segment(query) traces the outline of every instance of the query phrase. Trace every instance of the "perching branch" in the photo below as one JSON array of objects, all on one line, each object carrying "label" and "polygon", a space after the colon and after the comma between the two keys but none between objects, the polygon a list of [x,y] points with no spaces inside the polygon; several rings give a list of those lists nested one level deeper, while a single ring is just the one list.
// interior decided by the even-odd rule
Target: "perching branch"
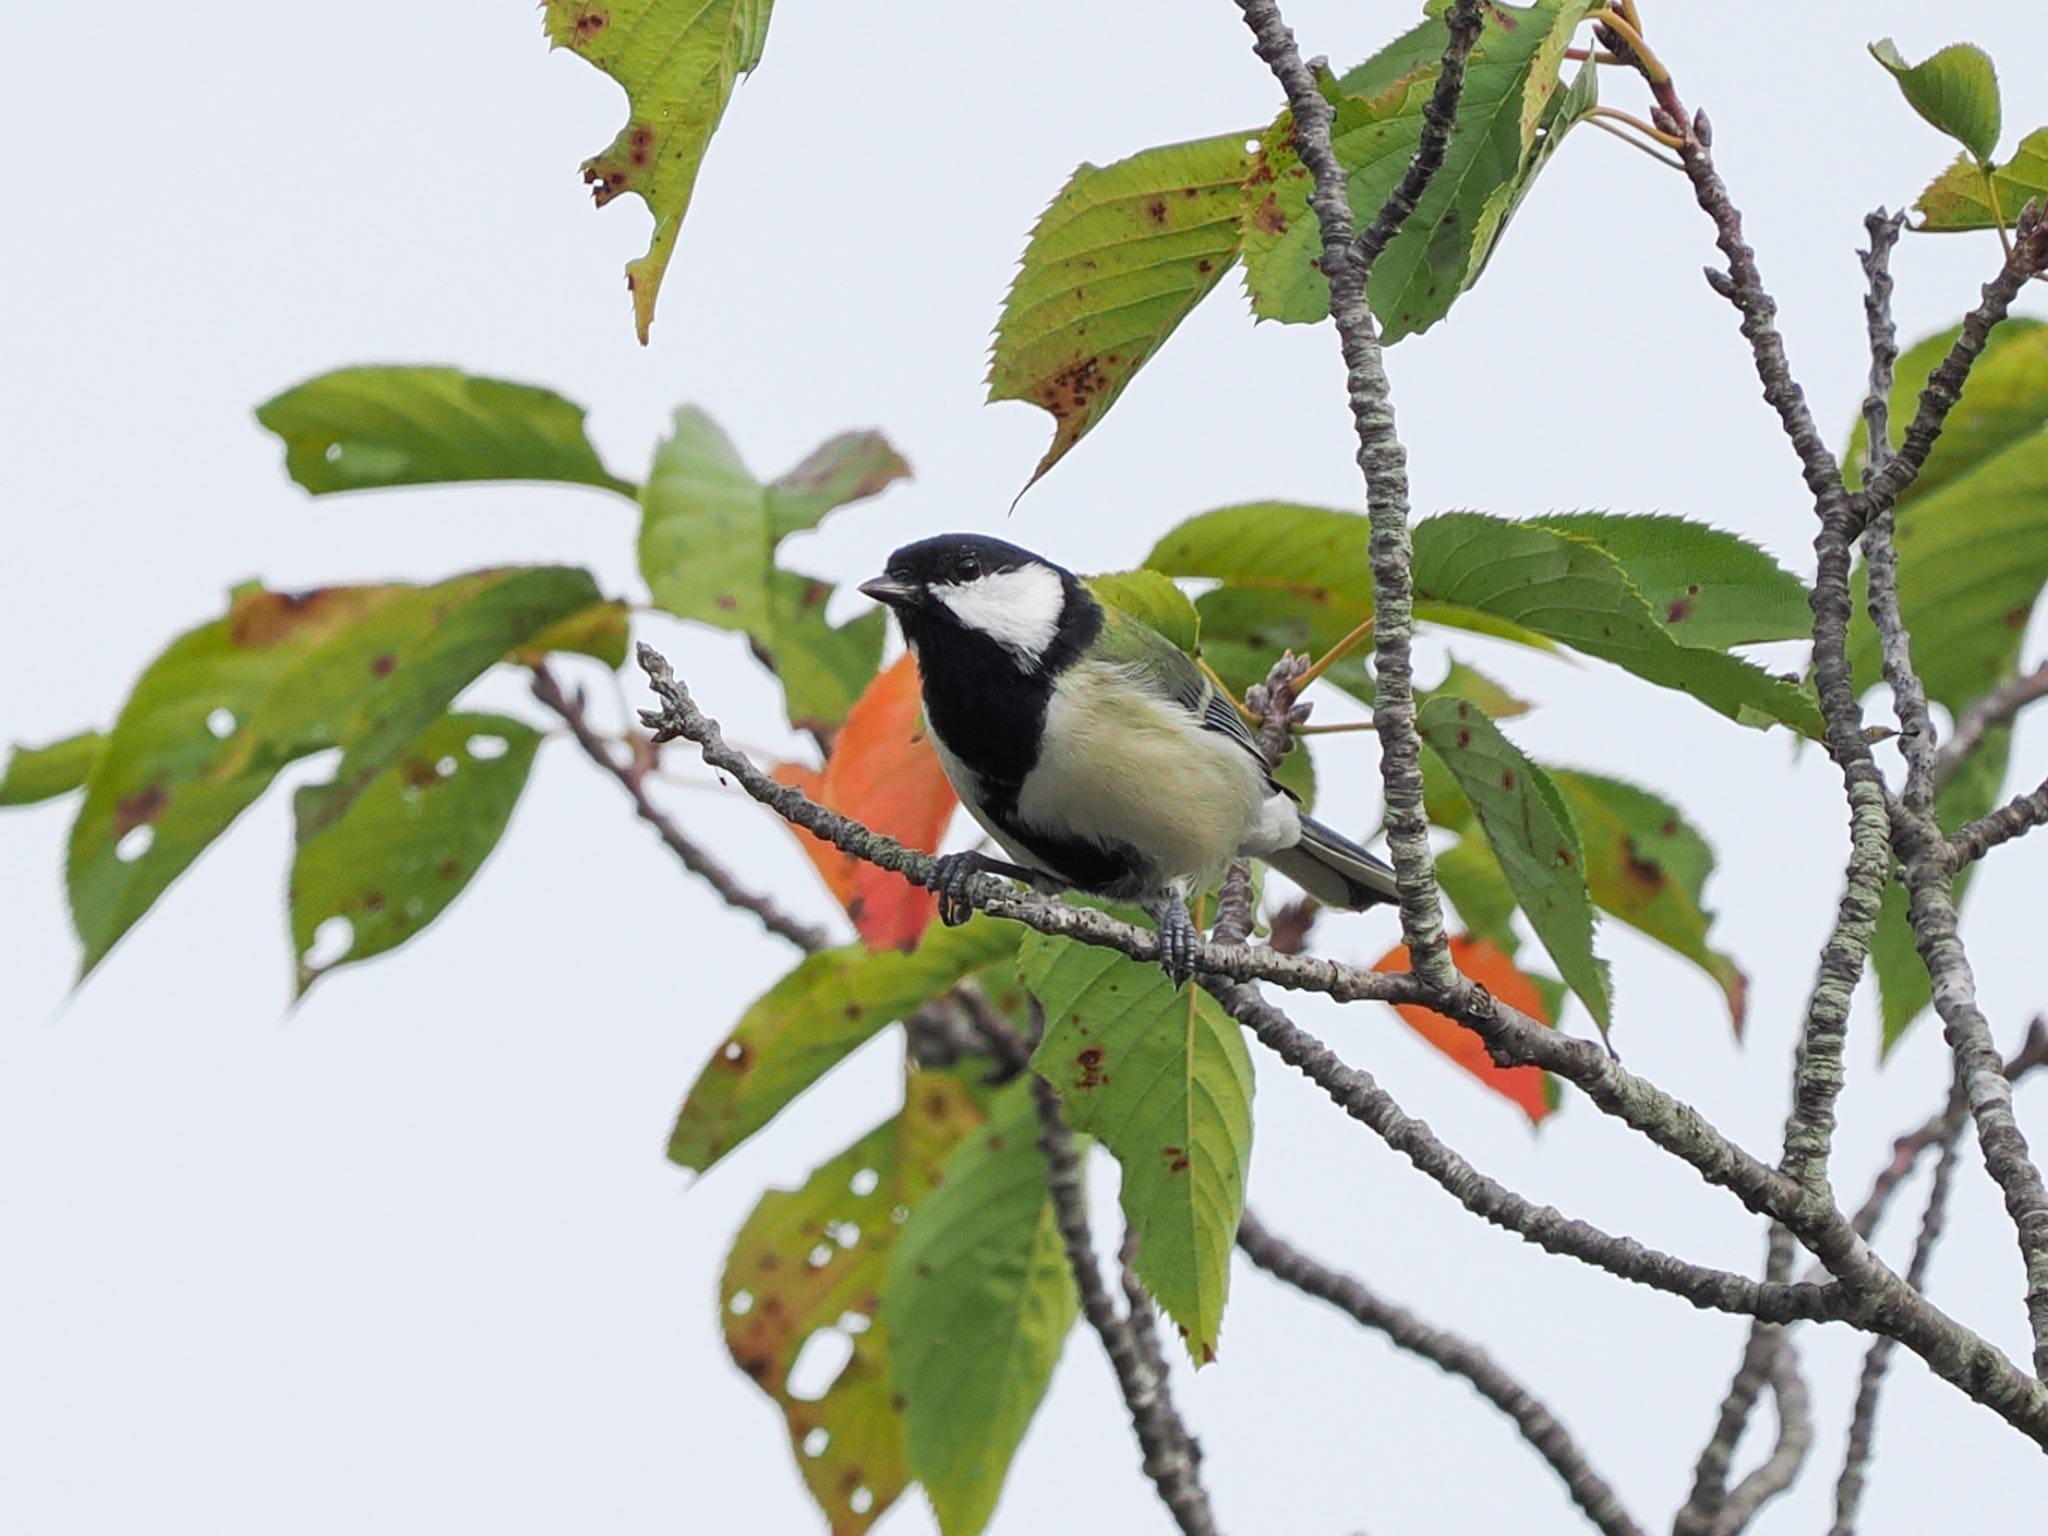
[{"label": "perching branch", "polygon": [[1994,848],[2048,822],[2048,779],[2034,791],[2016,796],[2004,805],[1964,825],[1948,841],[1947,858],[1952,869],[1958,869],[1979,858]]},{"label": "perching branch", "polygon": [[1641,1529],[1625,1510],[1611,1486],[1593,1470],[1570,1433],[1554,1414],[1475,1343],[1424,1322],[1409,1310],[1379,1298],[1359,1280],[1328,1268],[1271,1233],[1247,1212],[1239,1228],[1238,1245],[1254,1264],[1285,1282],[1340,1309],[1365,1326],[1384,1334],[1397,1346],[1432,1362],[1447,1374],[1462,1377],[1514,1422],[1526,1441],[1556,1471],[1570,1496],[1596,1528],[1610,1536],[1642,1536]]},{"label": "perching branch", "polygon": [[1375,717],[1379,734],[1388,841],[1400,895],[1402,929],[1414,972],[1436,992],[1449,993],[1462,980],[1451,964],[1425,819],[1410,655],[1413,626],[1409,494],[1404,450],[1397,434],[1380,344],[1366,295],[1371,264],[1418,203],[1444,156],[1464,80],[1465,61],[1480,32],[1480,0],[1454,0],[1444,16],[1449,36],[1414,160],[1361,239],[1355,240],[1345,172],[1330,142],[1333,113],[1273,0],[1237,0],[1258,52],[1281,86],[1293,115],[1295,151],[1313,179],[1310,201],[1322,234],[1322,268],[1330,288],[1330,310],[1347,367],[1347,385],[1367,494],[1374,589]]},{"label": "perching branch", "polygon": [[[2048,1386],[2023,1374],[1991,1344],[1917,1297],[1871,1251],[1839,1211],[1815,1212],[1801,1200],[1795,1185],[1723,1136],[1692,1108],[1628,1072],[1597,1044],[1545,1028],[1465,980],[1449,995],[1434,993],[1412,974],[1379,975],[1328,960],[1214,943],[1196,947],[1196,969],[1223,980],[1263,980],[1338,997],[1421,1002],[1457,1018],[1480,1035],[1498,1062],[1542,1066],[1580,1087],[1597,1108],[1626,1122],[1761,1213],[1786,1222],[1850,1292],[1849,1320],[1893,1334],[1947,1379],[2037,1440],[2048,1445]],[[934,882],[936,861],[818,805],[793,787],[778,783],[725,743],[716,723],[698,710],[664,658],[642,643],[638,659],[663,707],[641,714],[659,742],[684,737],[698,744],[708,764],[732,777],[749,795],[844,851],[928,887]],[[1157,936],[1096,911],[1013,889],[994,877],[977,876],[963,892],[967,904],[993,915],[1155,963],[1160,956]]]},{"label": "perching branch", "polygon": [[1971,755],[1990,731],[2008,723],[2027,705],[2048,696],[2048,662],[2031,672],[2010,679],[1970,705],[1956,718],[1950,739],[1939,747],[1934,772],[1935,785],[1938,790]]}]

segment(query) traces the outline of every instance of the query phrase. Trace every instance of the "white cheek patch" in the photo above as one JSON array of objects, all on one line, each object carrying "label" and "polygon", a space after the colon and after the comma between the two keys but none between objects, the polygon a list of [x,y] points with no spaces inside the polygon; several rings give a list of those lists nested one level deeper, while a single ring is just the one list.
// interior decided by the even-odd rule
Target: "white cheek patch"
[{"label": "white cheek patch", "polygon": [[993,572],[963,584],[934,586],[933,595],[948,607],[962,626],[989,637],[1032,664],[1041,659],[1057,634],[1064,603],[1064,588],[1059,574],[1046,566],[1033,564],[1013,570]]}]

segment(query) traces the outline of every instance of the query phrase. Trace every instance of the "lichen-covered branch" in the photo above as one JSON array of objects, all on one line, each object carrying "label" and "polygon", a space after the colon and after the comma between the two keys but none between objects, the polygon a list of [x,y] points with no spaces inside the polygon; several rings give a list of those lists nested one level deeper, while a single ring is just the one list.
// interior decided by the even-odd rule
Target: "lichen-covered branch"
[{"label": "lichen-covered branch", "polygon": [[1331,1269],[1271,1233],[1247,1211],[1239,1227],[1238,1245],[1254,1264],[1283,1281],[1338,1308],[1363,1325],[1385,1335],[1394,1345],[1430,1361],[1448,1374],[1461,1377],[1514,1422],[1529,1445],[1552,1467],[1589,1521],[1607,1536],[1643,1536],[1610,1485],[1594,1471],[1569,1431],[1546,1406],[1475,1343],[1428,1324],[1407,1309],[1378,1297],[1356,1278]]},{"label": "lichen-covered branch", "polygon": [[1948,859],[1952,868],[1957,869],[1983,856],[1994,848],[2048,822],[2048,779],[2034,790],[2017,796],[2005,804],[1961,827],[1948,841]]},{"label": "lichen-covered branch", "polygon": [[1372,261],[1419,201],[1443,158],[1464,80],[1464,63],[1480,31],[1480,0],[1454,0],[1444,17],[1450,34],[1439,75],[1427,105],[1417,154],[1361,241],[1355,239],[1346,174],[1331,145],[1332,112],[1273,0],[1237,0],[1259,55],[1279,82],[1292,113],[1295,151],[1313,179],[1309,202],[1318,220],[1332,316],[1347,369],[1347,387],[1366,485],[1370,532],[1369,557],[1374,579],[1375,717],[1380,746],[1388,842],[1399,888],[1403,932],[1413,971],[1437,991],[1449,991],[1460,979],[1451,963],[1425,818],[1410,654],[1413,628],[1409,489],[1405,453],[1398,436],[1378,335],[1365,293]]},{"label": "lichen-covered branch", "polygon": [[2008,680],[1963,710],[1956,719],[1950,738],[1939,747],[1934,772],[1935,786],[1938,790],[1971,755],[1990,731],[2011,721],[2025,706],[2048,696],[2048,662],[2031,671]]},{"label": "lichen-covered branch", "polygon": [[[1324,959],[1214,943],[1198,946],[1193,962],[1199,971],[1221,981],[1263,980],[1338,997],[1420,1002],[1453,1016],[1480,1036],[1497,1062],[1540,1066],[1577,1085],[1599,1109],[1624,1121],[1759,1212],[1785,1222],[1851,1294],[1847,1317],[1900,1338],[1945,1378],[2043,1443],[2048,1445],[2048,1386],[2021,1373],[1993,1346],[1918,1298],[1871,1251],[1838,1210],[1816,1211],[1791,1182],[1727,1138],[1693,1108],[1624,1069],[1602,1046],[1544,1027],[1461,978],[1448,993],[1431,990],[1414,974],[1380,975]],[[725,742],[715,722],[698,710],[661,655],[642,643],[637,654],[662,707],[641,715],[658,742],[686,737],[751,796],[836,847],[925,886],[933,884],[936,861],[816,804],[794,788],[777,782]],[[1113,949],[1139,960],[1159,959],[1157,936],[1099,912],[1013,889],[994,877],[979,876],[963,892],[967,905],[1043,932]]]}]

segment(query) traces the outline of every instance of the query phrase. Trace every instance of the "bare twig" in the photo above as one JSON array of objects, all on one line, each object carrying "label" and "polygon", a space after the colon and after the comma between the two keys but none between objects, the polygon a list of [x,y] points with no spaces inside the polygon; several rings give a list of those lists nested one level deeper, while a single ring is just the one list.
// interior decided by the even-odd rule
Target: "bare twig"
[{"label": "bare twig", "polygon": [[[1836,1515],[1828,1536],[1851,1536],[1875,1439],[1876,1417],[1882,1386],[1896,1342],[1880,1337],[1869,1347],[1861,1373],[1844,1462],[1836,1487]],[[1932,1252],[1940,1237],[1964,1120],[1959,1095],[1957,1112],[1952,1116],[1954,1129],[1941,1143],[1933,1180],[1906,1276],[1907,1284],[1922,1292]]]},{"label": "bare twig", "polygon": [[1449,35],[1439,75],[1427,104],[1417,154],[1362,238],[1355,238],[1345,171],[1331,146],[1332,111],[1273,0],[1237,0],[1258,52],[1279,83],[1292,111],[1295,151],[1313,179],[1309,201],[1319,221],[1331,312],[1346,364],[1348,392],[1359,446],[1358,461],[1366,479],[1374,589],[1376,702],[1387,832],[1399,890],[1403,933],[1414,972],[1440,991],[1455,985],[1424,816],[1410,649],[1413,626],[1409,497],[1405,452],[1397,434],[1378,336],[1365,292],[1372,263],[1414,209],[1444,158],[1464,80],[1465,62],[1480,31],[1480,0],[1454,0],[1444,15]]},{"label": "bare twig", "polygon": [[1726,1497],[1712,1529],[1713,1536],[1740,1536],[1767,1502],[1792,1486],[1811,1448],[1812,1429],[1807,1392],[1788,1338],[1778,1335],[1770,1363],[1769,1380],[1776,1408],[1778,1428],[1773,1450],[1763,1463],[1746,1475]]},{"label": "bare twig", "polygon": [[546,665],[533,668],[532,691],[535,699],[562,719],[586,755],[627,790],[639,818],[648,823],[688,871],[704,880],[727,905],[754,915],[768,931],[807,951],[822,949],[832,942],[825,929],[790,916],[769,896],[746,888],[685,832],[648,794],[645,782],[652,761],[636,750],[630,763],[621,764],[612,751],[613,744],[590,725],[582,692],[568,695]]},{"label": "bare twig", "polygon": [[[1708,1536],[1716,1527],[1729,1497],[1727,1478],[1735,1450],[1778,1361],[1788,1347],[1783,1326],[1759,1320],[1753,1323],[1737,1368],[1718,1411],[1714,1430],[1695,1463],[1693,1484],[1686,1504],[1675,1514],[1673,1536]],[[1772,1224],[1764,1273],[1765,1283],[1782,1283],[1789,1278],[1794,1245],[1790,1232],[1780,1224]]]},{"label": "bare twig", "polygon": [[1957,869],[1983,856],[1994,848],[2048,822],[2048,779],[2034,791],[2016,796],[2004,805],[1962,826],[1948,841],[1948,858],[1952,868]]},{"label": "bare twig", "polygon": [[[1199,1451],[1168,1396],[1155,1342],[1149,1351],[1139,1325],[1118,1312],[1100,1274],[1091,1245],[1084,1178],[1072,1132],[1064,1120],[1057,1091],[1036,1074],[1030,1080],[1038,1112],[1055,1217],[1077,1283],[1083,1313],[1103,1344],[1128,1409],[1143,1455],[1144,1470],[1184,1536],[1216,1536],[1214,1518],[1199,1478]],[[1141,1328],[1149,1334],[1149,1317]]]},{"label": "bare twig", "polygon": [[[1501,1065],[1538,1064],[1579,1086],[1597,1108],[1624,1121],[1757,1211],[1786,1222],[1851,1294],[1844,1317],[1897,1336],[1945,1378],[2038,1440],[2048,1445],[2048,1386],[2020,1372],[1993,1345],[1919,1299],[1870,1250],[1838,1210],[1817,1210],[1791,1182],[1728,1139],[1695,1110],[1625,1069],[1600,1046],[1545,1027],[1460,977],[1457,987],[1440,993],[1409,973],[1382,975],[1323,959],[1237,945],[1204,944],[1191,957],[1198,971],[1226,980],[1264,980],[1337,997],[1423,1002],[1475,1030]],[[715,721],[701,713],[659,653],[643,644],[638,657],[662,706],[641,716],[660,742],[681,737],[697,742],[708,764],[728,774],[752,797],[845,851],[928,887],[936,879],[936,860],[814,803],[798,790],[779,783],[725,743]],[[1038,930],[1157,962],[1158,936],[1097,911],[1014,890],[994,877],[977,876],[962,893],[968,905]],[[1756,1283],[1730,1276],[1741,1287]]]},{"label": "bare twig", "polygon": [[2031,672],[2010,679],[1963,710],[1956,719],[1950,739],[1940,746],[1934,770],[1935,785],[1938,790],[1981,743],[1988,732],[2010,722],[2026,705],[2048,696],[2048,662]]},{"label": "bare twig", "polygon": [[1550,1410],[1475,1343],[1428,1324],[1404,1307],[1382,1300],[1354,1277],[1334,1271],[1269,1232],[1248,1211],[1239,1226],[1238,1245],[1254,1264],[1283,1281],[1342,1310],[1363,1325],[1387,1336],[1396,1346],[1432,1362],[1447,1374],[1462,1377],[1514,1422],[1525,1439],[1559,1476],[1570,1496],[1596,1528],[1610,1536],[1641,1536],[1641,1529],[1627,1513],[1611,1486],[1594,1471],[1571,1435]]}]

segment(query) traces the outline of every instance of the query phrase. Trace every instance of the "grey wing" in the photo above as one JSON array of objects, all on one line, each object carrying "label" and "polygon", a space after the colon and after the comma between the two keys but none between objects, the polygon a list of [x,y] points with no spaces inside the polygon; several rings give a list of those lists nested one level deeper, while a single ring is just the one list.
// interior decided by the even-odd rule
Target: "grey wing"
[{"label": "grey wing", "polygon": [[1126,661],[1139,667],[1151,683],[1197,717],[1204,729],[1218,733],[1243,748],[1270,777],[1270,768],[1254,735],[1232,701],[1187,654],[1156,631],[1134,621],[1116,622],[1124,617],[1110,609],[1116,633],[1113,643]]}]

